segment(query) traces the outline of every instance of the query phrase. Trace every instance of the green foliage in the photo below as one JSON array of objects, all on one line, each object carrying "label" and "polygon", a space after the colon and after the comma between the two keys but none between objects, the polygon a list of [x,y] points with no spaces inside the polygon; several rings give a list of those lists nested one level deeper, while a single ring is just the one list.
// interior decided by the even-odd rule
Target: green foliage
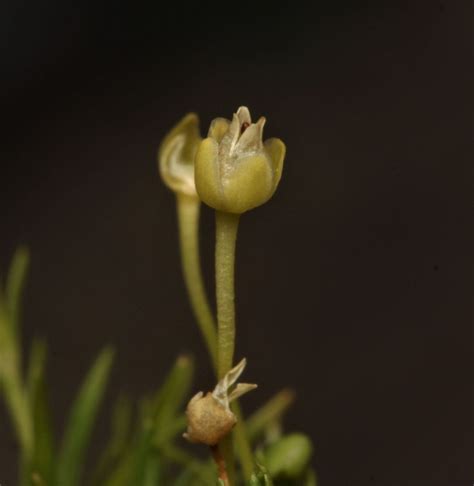
[{"label": "green foliage", "polygon": [[316,476],[309,464],[308,450],[311,451],[312,447],[307,437],[302,434],[289,434],[289,435],[278,438],[264,449],[260,448],[256,453],[257,465],[257,471],[248,483],[248,486],[317,486]]},{"label": "green foliage", "polygon": [[52,484],[53,480],[53,468],[54,448],[51,417],[47,397],[47,392],[45,379],[46,349],[45,343],[36,339],[32,345],[27,376],[27,388],[33,424],[34,436],[34,444],[32,460],[28,467],[24,481],[28,483],[27,478],[33,476],[41,479],[46,484]]},{"label": "green foliage", "polygon": [[[93,362],[82,383],[73,402],[60,445],[55,444],[54,424],[50,413],[46,375],[47,349],[43,340],[34,340],[28,357],[26,377],[23,372],[24,354],[21,345],[21,304],[29,262],[29,252],[21,246],[15,253],[4,285],[0,285],[0,389],[12,421],[20,451],[20,486],[78,486],[83,483],[92,486],[237,486],[316,486],[316,476],[310,465],[312,446],[310,440],[302,434],[282,435],[282,418],[294,399],[293,391],[282,390],[245,421],[237,403],[231,406],[237,423],[233,435],[229,433],[212,449],[214,460],[194,457],[183,444],[181,436],[186,427],[185,404],[189,400],[194,372],[194,361],[188,356],[179,356],[162,384],[153,394],[134,401],[122,395],[117,398],[111,415],[110,436],[103,448],[90,475],[84,469],[95,423],[105,394],[114,356],[112,348],[106,347]],[[230,168],[233,178],[226,192],[238,203],[232,214],[217,212],[216,265],[217,328],[205,290],[199,258],[199,216],[201,202],[194,186],[194,167],[196,151],[201,143],[196,115],[189,115],[165,140],[160,151],[160,169],[165,182],[178,193],[178,220],[183,273],[191,304],[217,374],[221,378],[232,368],[235,342],[234,261],[238,222],[237,215],[267,200],[273,193],[280,179],[285,149],[281,141],[273,138],[262,146],[261,135],[264,119],[252,125],[247,108],[241,106],[232,125],[219,117],[212,123],[210,133],[216,136],[215,145],[221,142],[219,133],[235,132],[237,148],[245,149],[250,139],[259,152],[251,158],[241,152],[248,165]],[[243,201],[241,190],[259,172],[269,176],[253,192],[247,202]],[[221,153],[200,150],[198,175],[211,168],[208,161]],[[209,180],[200,186],[206,190],[219,183],[211,169]],[[229,397],[242,395],[243,390],[251,385],[241,384],[229,391]],[[226,210],[233,209],[221,202],[214,207]],[[188,144],[180,145],[183,134],[190,139]],[[186,171],[172,172],[184,162]],[[219,162],[234,164],[229,157]],[[234,459],[234,448],[240,461]],[[218,479],[218,474],[230,480]]]},{"label": "green foliage", "polygon": [[38,485],[57,486],[74,486],[78,481],[93,425],[104,391],[112,360],[112,351],[108,348],[99,357],[86,378],[72,409],[59,457],[55,457],[51,419],[47,398],[47,388],[45,376],[46,346],[42,341],[34,340],[29,358],[27,375],[23,377],[20,331],[20,320],[21,298],[25,284],[25,279],[29,262],[29,255],[27,249],[21,248],[15,253],[7,278],[5,288],[0,288],[0,385],[9,411],[20,448],[20,476],[19,483],[23,486]]},{"label": "green foliage", "polygon": [[28,270],[30,258],[28,250],[24,247],[19,247],[15,253],[12,262],[7,278],[5,292],[11,328],[14,335],[17,333],[20,325],[21,311],[21,302],[26,281],[26,275]]},{"label": "green foliage", "polygon": [[308,465],[312,454],[312,444],[308,437],[302,434],[295,433],[283,437],[272,444],[268,448],[265,452],[265,464],[271,476],[275,478],[282,478],[295,479],[301,477]]},{"label": "green foliage", "polygon": [[16,435],[21,448],[22,463],[28,463],[31,459],[34,436],[32,420],[25,386],[22,379],[20,342],[18,328],[19,313],[21,294],[27,269],[28,261],[27,251],[20,249],[15,254],[8,275],[6,289],[0,288],[0,386],[3,392],[8,410],[11,417]]},{"label": "green foliage", "polygon": [[252,475],[248,483],[248,486],[274,486],[272,479],[265,467],[258,463],[258,472]]},{"label": "green foliage", "polygon": [[101,454],[98,459],[96,466],[91,478],[91,482],[92,486],[99,486],[103,483],[108,471],[112,470],[124,453],[128,444],[128,440],[130,436],[132,424],[132,405],[130,401],[126,396],[122,395],[117,398],[111,418],[111,434],[108,442],[104,447]]},{"label": "green foliage", "polygon": [[258,439],[268,431],[268,429],[279,423],[281,421],[284,414],[292,404],[294,400],[294,392],[288,389],[284,389],[278,393],[246,420],[246,428],[249,438],[252,442]]},{"label": "green foliage", "polygon": [[[198,464],[193,457],[173,445],[176,435],[184,430],[185,424],[182,412],[184,400],[188,397],[194,369],[193,360],[187,356],[179,356],[164,382],[157,392],[152,396],[141,400],[135,426],[130,438],[128,447],[114,447],[114,442],[107,447],[115,450],[107,466],[102,466],[100,474],[93,484],[112,486],[130,485],[145,486],[160,485],[165,480],[170,464],[177,463],[181,465],[189,466],[191,476],[203,474]],[[115,432],[112,436],[121,435],[118,430],[124,426],[119,423],[115,423]]]},{"label": "green foliage", "polygon": [[[77,486],[82,483],[97,486],[205,486],[211,484],[224,485],[222,480],[216,478],[217,471],[212,461],[198,459],[183,449],[177,439],[185,429],[184,403],[189,400],[195,362],[188,356],[179,356],[159,389],[153,394],[140,400],[137,407],[133,407],[132,401],[124,396],[117,398],[111,418],[110,437],[104,446],[91,476],[84,482],[84,465],[94,426],[105,392],[114,354],[112,348],[104,348],[88,371],[73,403],[60,447],[56,449],[48,399],[46,376],[47,348],[42,340],[34,339],[29,355],[26,375],[23,379],[20,339],[21,296],[24,288],[29,259],[28,252],[23,248],[16,251],[8,276],[5,289],[0,288],[0,385],[14,425],[21,451],[20,486]],[[246,423],[247,435],[253,443],[266,437],[266,447],[260,449],[256,471],[247,482],[247,486],[316,486],[316,477],[308,465],[313,447],[305,435],[296,434],[280,437],[278,433],[283,415],[293,401],[293,393],[284,389],[252,415]]]},{"label": "green foliage", "polygon": [[58,458],[56,475],[58,484],[65,486],[76,486],[79,482],[85,453],[92,430],[105,389],[113,358],[113,352],[110,348],[106,348],[100,354],[92,366],[85,379],[72,408],[67,424],[62,444]]}]

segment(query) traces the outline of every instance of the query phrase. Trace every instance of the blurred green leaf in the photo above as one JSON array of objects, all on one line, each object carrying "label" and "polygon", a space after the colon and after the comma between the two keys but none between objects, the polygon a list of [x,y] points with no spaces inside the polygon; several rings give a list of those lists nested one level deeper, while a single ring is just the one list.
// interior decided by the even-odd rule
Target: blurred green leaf
[{"label": "blurred green leaf", "polygon": [[[175,417],[168,423],[163,425],[159,431],[155,435],[154,446],[160,448],[162,445],[167,444],[178,436],[181,437],[186,428],[187,422],[185,414]],[[158,435],[158,439],[157,441],[156,435]]]},{"label": "blurred green leaf", "polygon": [[246,430],[250,441],[253,442],[259,438],[265,431],[269,427],[276,422],[280,421],[283,415],[293,403],[295,396],[293,391],[289,389],[284,389],[279,392],[248,418],[245,424]]},{"label": "blurred green leaf", "polygon": [[150,413],[151,402],[145,398],[140,405],[140,409],[139,426],[134,438],[127,452],[107,483],[107,486],[127,486],[132,484],[136,486],[145,486],[150,480],[150,476],[160,471],[160,465],[157,456],[157,452],[153,446],[154,428]]},{"label": "blurred green leaf", "polygon": [[45,378],[46,346],[44,342],[34,339],[30,354],[29,367],[27,374],[27,391],[33,423],[34,435],[35,439],[32,459],[30,464],[25,465],[27,469],[29,477],[36,477],[36,483],[41,484],[51,484],[52,482],[54,449],[51,418],[48,404]]},{"label": "blurred green leaf", "polygon": [[213,482],[206,481],[208,482],[203,482],[196,477],[194,472],[190,469],[184,469],[173,482],[173,486],[207,486]]},{"label": "blurred green leaf", "polygon": [[109,440],[97,462],[96,467],[91,480],[92,485],[102,486],[104,479],[115,467],[120,459],[124,454],[126,450],[131,431],[132,411],[131,401],[127,398],[121,395],[118,399],[113,410],[111,424],[111,436]]},{"label": "blurred green leaf", "polygon": [[142,429],[139,433],[134,446],[132,468],[132,480],[130,484],[133,484],[137,486],[143,486],[145,481],[147,468],[149,461],[155,460],[153,456],[155,452],[152,446],[152,442],[154,434],[154,426],[152,417],[148,415],[148,411],[149,403],[145,401],[142,404]]},{"label": "blurred green leaf", "polygon": [[315,472],[311,469],[310,468],[307,472],[305,480],[304,486],[317,486],[317,477]]},{"label": "blurred green leaf", "polygon": [[257,461],[256,468],[257,472],[253,474],[248,482],[248,486],[273,486],[273,482],[266,468],[262,464]]},{"label": "blurred green leaf", "polygon": [[10,381],[19,379],[19,362],[16,350],[15,340],[13,336],[7,311],[6,304],[1,287],[0,290],[0,382]]},{"label": "blurred green leaf", "polygon": [[178,357],[173,367],[162,386],[156,394],[151,407],[151,415],[155,430],[154,443],[158,446],[170,440],[171,436],[170,431],[174,434],[178,432],[176,427],[180,422],[176,421],[178,414],[182,422],[181,408],[185,399],[188,396],[194,372],[194,364],[192,359],[188,356],[183,355]]},{"label": "blurred green leaf", "polygon": [[108,476],[106,480],[102,483],[97,483],[101,486],[127,486],[131,484],[130,480],[132,476],[133,461],[134,455],[134,449],[132,444],[128,449],[114,469]]},{"label": "blurred green leaf", "polygon": [[248,486],[262,486],[262,484],[260,480],[254,472],[250,478],[248,482]]},{"label": "blurred green leaf", "polygon": [[141,400],[137,430],[129,448],[104,484],[108,486],[144,486],[148,478],[148,468],[159,468],[155,466],[157,450],[167,444],[180,430],[184,430],[182,415],[178,412],[189,390],[193,372],[193,363],[190,357],[180,356],[167,376],[163,384],[153,398]]},{"label": "blurred green leaf", "polygon": [[33,445],[33,426],[25,388],[22,382],[20,361],[18,353],[18,343],[15,337],[11,326],[7,309],[7,305],[1,287],[0,290],[0,389],[3,393],[8,410],[14,426],[15,433],[21,449],[21,453],[25,461],[29,461],[31,457]]},{"label": "blurred green leaf", "polygon": [[194,370],[193,362],[191,358],[183,355],[179,356],[160,389],[152,400],[143,404],[143,422],[144,432],[141,437],[140,445],[137,450],[142,450],[142,454],[137,455],[141,459],[136,463],[135,470],[136,484],[144,484],[145,478],[144,473],[148,466],[147,461],[154,460],[153,452],[154,448],[162,446],[171,440],[177,432],[177,428],[172,424],[181,423],[176,421],[179,410],[182,405],[185,398],[189,391]]},{"label": "blurred green leaf", "polygon": [[248,486],[273,486],[273,482],[268,474],[261,475],[253,474],[248,482]]},{"label": "blurred green leaf", "polygon": [[265,451],[265,465],[273,479],[282,478],[295,479],[300,478],[308,466],[312,453],[312,445],[310,439],[306,436],[300,433],[294,433],[285,436],[269,446]]},{"label": "blurred green leaf", "polygon": [[57,464],[57,483],[61,486],[76,486],[79,482],[85,453],[100,404],[104,394],[106,385],[113,359],[113,352],[110,348],[106,348],[100,354],[89,371],[73,404],[66,428]]},{"label": "blurred green leaf", "polygon": [[24,247],[19,247],[14,254],[7,278],[5,291],[6,295],[6,299],[10,324],[14,336],[18,338],[21,310],[21,300],[26,280],[26,275],[29,265],[30,258],[28,250]]},{"label": "blurred green leaf", "polygon": [[167,460],[178,465],[193,474],[195,483],[198,484],[211,484],[215,479],[217,474],[215,464],[213,461],[204,462],[200,461],[186,451],[177,446],[170,444],[160,449],[160,454]]},{"label": "blurred green leaf", "polygon": [[161,464],[157,456],[153,456],[148,459],[145,469],[144,477],[142,482],[143,486],[158,486],[160,477],[161,468]]}]

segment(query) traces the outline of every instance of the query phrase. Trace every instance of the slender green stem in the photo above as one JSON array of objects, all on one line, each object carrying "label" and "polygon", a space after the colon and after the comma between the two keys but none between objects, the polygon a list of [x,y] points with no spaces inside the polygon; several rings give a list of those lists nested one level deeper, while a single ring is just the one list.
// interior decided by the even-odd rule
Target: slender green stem
[{"label": "slender green stem", "polygon": [[217,341],[218,343],[218,378],[221,379],[231,369],[233,361],[235,344],[235,302],[234,281],[235,249],[239,218],[239,215],[235,214],[216,211],[216,249],[215,254],[216,276],[216,290],[218,333]]},{"label": "slender green stem", "polygon": [[217,342],[216,327],[212,313],[207,299],[203,281],[199,255],[199,234],[198,229],[199,225],[200,205],[200,200],[196,197],[177,194],[177,207],[179,230],[182,267],[185,281],[192,309],[202,334],[214,366],[216,366],[217,360]]},{"label": "slender green stem", "polygon": [[[218,378],[220,379],[232,368],[235,346],[235,295],[234,284],[235,250],[239,219],[239,215],[216,211],[216,291],[218,326]],[[244,477],[249,479],[253,471],[253,459],[251,449],[245,431],[242,413],[236,402],[233,407],[237,417],[237,424],[234,432],[235,442],[238,451]],[[228,437],[222,444],[222,452],[229,470],[229,478],[232,484],[234,458],[233,453],[232,443]]]},{"label": "slender green stem", "polygon": [[[189,196],[177,195],[177,206],[179,226],[182,267],[188,293],[194,314],[209,351],[216,374],[221,378],[232,366],[235,336],[234,283],[235,246],[238,223],[238,216],[221,213],[217,214],[216,229],[216,289],[218,305],[218,318],[224,325],[224,334],[220,333],[220,342],[225,341],[229,345],[219,346],[219,349],[230,351],[226,356],[222,351],[218,351],[216,330],[216,326],[206,294],[202,276],[199,256],[198,233],[200,201]],[[238,419],[234,432],[236,448],[244,475],[248,480],[253,471],[253,458],[251,448],[245,432],[242,414],[237,404],[233,407]],[[222,454],[226,460],[230,482],[235,478],[235,462],[232,451],[232,443],[230,437],[224,442]],[[223,359],[223,367],[219,372],[218,353]],[[228,295],[231,300],[225,300]]]}]

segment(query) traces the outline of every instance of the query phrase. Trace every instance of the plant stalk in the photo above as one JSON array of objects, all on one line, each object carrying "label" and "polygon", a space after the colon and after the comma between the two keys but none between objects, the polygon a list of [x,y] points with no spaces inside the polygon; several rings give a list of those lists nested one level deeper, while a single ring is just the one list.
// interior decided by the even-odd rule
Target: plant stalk
[{"label": "plant stalk", "polygon": [[235,482],[230,483],[229,475],[227,469],[227,465],[225,460],[218,446],[211,446],[211,451],[212,455],[217,467],[218,474],[218,478],[221,479],[225,486],[229,486]]},{"label": "plant stalk", "polygon": [[[207,297],[203,280],[199,256],[199,223],[200,201],[190,196],[177,194],[177,206],[180,241],[181,261],[188,294],[194,314],[210,354],[213,366],[219,379],[231,368],[233,359],[235,336],[234,283],[235,247],[239,216],[222,213],[216,215],[216,290],[218,305],[218,319],[224,317],[224,334],[220,333],[221,340],[229,344],[218,348],[218,337],[215,323]],[[242,413],[236,401],[232,407],[238,420],[233,433],[236,448],[245,478],[249,479],[253,471],[253,457],[250,445],[245,432]],[[233,455],[231,438],[229,437],[221,446],[231,485],[235,475],[235,461]],[[222,357],[223,364],[219,372],[218,355]],[[226,357],[220,349],[230,351]],[[219,302],[223,304],[219,314]]]},{"label": "plant stalk", "polygon": [[217,367],[217,338],[216,327],[212,313],[206,295],[201,269],[199,253],[199,232],[200,200],[196,197],[179,194],[177,196],[177,207],[179,231],[181,259],[184,279],[194,315],[198,324],[214,366]]},{"label": "plant stalk", "polygon": [[[222,379],[231,368],[233,363],[235,344],[235,290],[234,286],[235,260],[235,250],[239,219],[239,215],[235,214],[216,211],[216,242],[215,259],[216,293],[218,329],[217,343],[218,353],[218,365],[217,369],[218,379]],[[226,464],[229,477],[230,485],[234,484],[235,471],[232,438],[228,436],[220,443],[220,450]],[[242,430],[241,417],[239,417],[235,436],[237,440],[243,470],[247,472],[248,466],[248,453],[250,449]]]},{"label": "plant stalk", "polygon": [[218,325],[217,348],[218,368],[217,366],[218,379],[222,379],[227,372],[231,369],[233,361],[235,344],[235,299],[234,282],[235,250],[239,219],[239,215],[235,214],[216,211],[216,240],[215,261],[217,316]]}]

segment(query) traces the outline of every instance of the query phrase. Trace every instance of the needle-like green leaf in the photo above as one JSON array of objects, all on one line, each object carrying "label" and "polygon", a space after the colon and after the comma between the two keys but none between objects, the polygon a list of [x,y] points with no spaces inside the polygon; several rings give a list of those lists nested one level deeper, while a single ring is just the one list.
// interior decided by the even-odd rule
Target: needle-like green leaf
[{"label": "needle-like green leaf", "polygon": [[161,469],[161,463],[157,455],[149,458],[146,465],[145,470],[144,476],[141,484],[144,486],[156,486],[160,484],[159,482]]},{"label": "needle-like green leaf", "polygon": [[5,291],[8,310],[9,320],[13,335],[17,337],[17,343],[18,341],[18,337],[20,321],[21,305],[21,300],[26,280],[26,276],[30,259],[28,250],[24,247],[19,247],[14,254],[7,278]]},{"label": "needle-like green leaf", "polygon": [[250,441],[253,442],[258,439],[264,433],[266,429],[274,423],[279,422],[284,414],[292,404],[294,402],[295,396],[294,391],[287,389],[283,389],[273,397],[249,417],[245,424],[246,430]]},{"label": "needle-like green leaf", "polygon": [[184,425],[180,408],[189,391],[193,370],[193,362],[188,356],[179,356],[164,382],[152,399],[143,399],[140,406],[138,429],[128,451],[123,455],[121,460],[107,480],[103,484],[107,486],[143,486],[149,483],[150,471],[160,471],[157,462],[157,449],[161,452],[160,448],[170,442],[180,430],[184,430]]},{"label": "needle-like green leaf", "polygon": [[13,423],[18,442],[19,442],[22,456],[29,461],[31,457],[33,445],[33,428],[26,391],[22,382],[20,362],[18,354],[18,343],[13,334],[5,299],[1,287],[0,289],[0,392],[3,392],[4,398]]},{"label": "needle-like green leaf", "polygon": [[116,402],[112,415],[111,428],[111,436],[108,443],[100,456],[91,480],[92,486],[102,486],[104,483],[104,479],[116,466],[125,452],[130,436],[131,428],[132,410],[131,401],[124,396],[120,396]]},{"label": "needle-like green leaf", "polygon": [[113,358],[113,352],[110,348],[106,348],[100,354],[89,371],[73,404],[66,428],[57,464],[57,484],[61,486],[76,486],[79,482],[85,453],[99,406],[103,397]]},{"label": "needle-like green leaf", "polygon": [[[193,360],[188,356],[182,356],[178,357],[172,369],[168,375],[164,383],[154,398],[151,410],[155,433],[155,444],[158,446],[170,439],[170,429],[172,430],[177,418],[181,413],[180,408],[189,393],[190,388],[194,371]],[[173,434],[176,433],[176,427],[174,427]]]},{"label": "needle-like green leaf", "polygon": [[257,472],[251,475],[250,479],[247,481],[248,486],[273,486],[273,482],[265,467],[261,463],[257,462],[256,468]]},{"label": "needle-like green leaf", "polygon": [[27,478],[34,477],[43,484],[51,484],[52,480],[54,450],[52,429],[50,411],[47,399],[47,392],[45,378],[46,346],[44,342],[35,339],[32,346],[27,377],[27,391],[33,423],[34,436],[35,438],[34,442],[33,455],[30,464],[25,464],[25,470],[22,476]]}]

